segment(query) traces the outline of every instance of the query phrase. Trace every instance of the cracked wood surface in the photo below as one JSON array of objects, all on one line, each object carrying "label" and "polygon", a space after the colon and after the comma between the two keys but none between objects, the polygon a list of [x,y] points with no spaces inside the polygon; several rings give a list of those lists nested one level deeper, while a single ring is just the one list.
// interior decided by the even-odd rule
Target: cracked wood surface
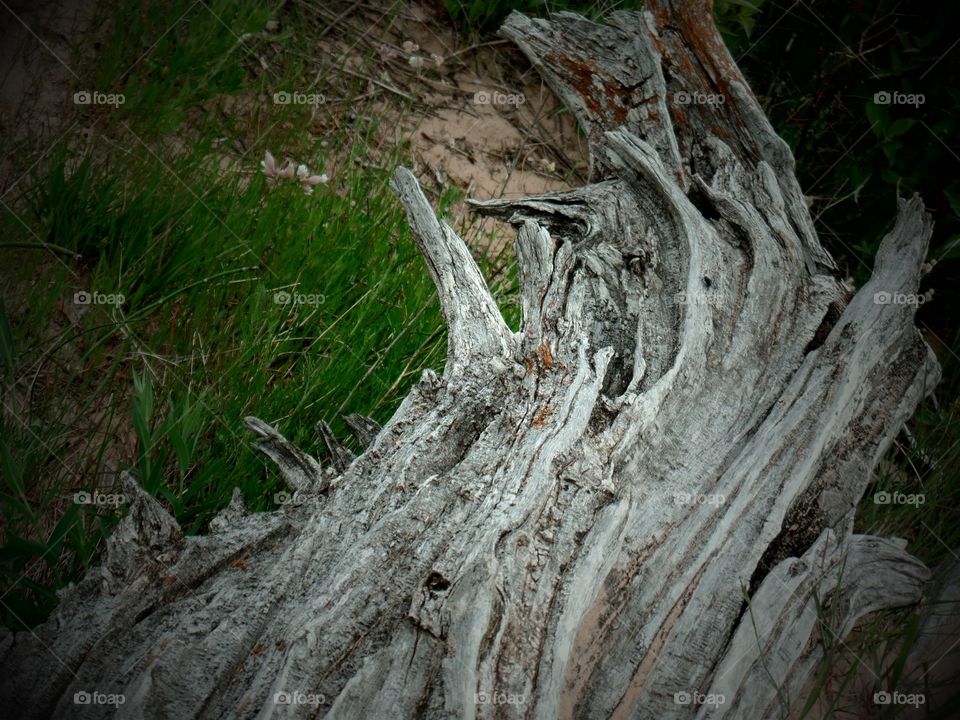
[{"label": "cracked wood surface", "polygon": [[[511,15],[502,31],[523,50],[581,122],[591,143],[593,183],[571,192],[475,204],[478,211],[516,225],[523,319],[519,333],[510,332],[465,244],[433,213],[411,172],[399,168],[393,183],[438,290],[450,338],[443,376],[427,370],[383,429],[359,415],[349,422],[365,450],[354,458],[320,422],[331,466],[327,468],[261,420],[247,418],[256,447],[276,461],[296,500],[273,512],[250,514],[237,494],[203,536],[185,537],[160,504],[126,479],[130,511],[110,539],[104,563],[62,594],[59,608],[37,631],[0,637],[0,697],[23,718],[113,716],[113,708],[73,704],[76,691],[124,694],[117,717],[282,718],[599,718],[769,717],[800,692],[823,653],[815,633],[814,594],[836,605],[842,635],[866,612],[917,602],[929,572],[896,541],[852,534],[853,513],[879,457],[939,376],[938,364],[913,325],[913,306],[873,303],[875,292],[915,293],[932,226],[918,198],[901,203],[898,223],[881,245],[872,279],[853,296],[840,282],[812,227],[785,143],[776,136],[711,24],[706,3],[661,1],[643,13],[615,13],[606,27],[563,12],[546,21]],[[722,693],[723,705],[677,704],[677,693]],[[677,104],[680,92],[722,94],[723,104]]]}]

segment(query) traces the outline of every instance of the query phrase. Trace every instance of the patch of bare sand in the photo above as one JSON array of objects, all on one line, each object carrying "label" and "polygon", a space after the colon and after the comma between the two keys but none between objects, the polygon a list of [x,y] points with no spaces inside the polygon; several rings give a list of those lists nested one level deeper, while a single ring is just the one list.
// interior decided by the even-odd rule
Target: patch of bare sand
[{"label": "patch of bare sand", "polygon": [[[503,40],[464,47],[443,11],[413,3],[403,6],[386,28],[374,5],[340,22],[341,33],[320,40],[319,51],[325,57],[338,58],[349,77],[367,79],[371,113],[382,121],[380,141],[388,145],[407,144],[415,164],[414,170],[428,192],[457,187],[468,197],[481,200],[532,195],[565,190],[583,183],[587,173],[587,150],[572,115],[565,110],[522,55]],[[462,201],[450,210],[453,227],[477,250],[497,251],[512,241],[513,231],[494,221],[476,218]]]}]

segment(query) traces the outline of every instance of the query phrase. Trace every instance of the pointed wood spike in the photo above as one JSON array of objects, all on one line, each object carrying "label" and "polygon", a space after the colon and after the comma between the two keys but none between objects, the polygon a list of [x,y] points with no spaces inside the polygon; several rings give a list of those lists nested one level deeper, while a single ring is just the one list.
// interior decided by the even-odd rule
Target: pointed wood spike
[{"label": "pointed wood spike", "polygon": [[448,331],[448,346],[446,374],[457,374],[476,363],[485,363],[493,356],[507,357],[511,355],[514,344],[513,337],[500,312],[475,261],[464,243],[448,225],[437,218],[412,172],[400,166],[395,172],[392,187],[405,207],[412,232],[436,285]]},{"label": "pointed wood spike", "polygon": [[169,564],[173,562],[173,556],[184,543],[183,532],[175,519],[156,499],[146,492],[131,474],[125,471],[121,475],[123,494],[118,496],[118,501],[128,506],[127,514],[111,535],[107,543],[106,559],[103,566],[105,573],[116,582],[122,585],[147,563],[159,561]]},{"label": "pointed wood spike", "polygon": [[295,492],[314,492],[326,490],[326,486],[321,465],[312,457],[297,447],[270,425],[254,416],[244,418],[245,425],[258,436],[252,445],[274,461],[289,488]]},{"label": "pointed wood spike", "polygon": [[341,473],[352,463],[356,456],[339,442],[328,424],[325,421],[321,420],[316,423],[316,431],[326,446],[331,459],[332,464],[336,472]]},{"label": "pointed wood spike", "polygon": [[371,446],[382,428],[376,421],[369,417],[354,413],[344,417],[344,420],[364,449],[366,449]]},{"label": "pointed wood spike", "polygon": [[235,487],[229,505],[221,510],[213,519],[210,523],[210,528],[211,532],[225,532],[237,526],[249,513],[243,498],[243,495],[239,487]]}]

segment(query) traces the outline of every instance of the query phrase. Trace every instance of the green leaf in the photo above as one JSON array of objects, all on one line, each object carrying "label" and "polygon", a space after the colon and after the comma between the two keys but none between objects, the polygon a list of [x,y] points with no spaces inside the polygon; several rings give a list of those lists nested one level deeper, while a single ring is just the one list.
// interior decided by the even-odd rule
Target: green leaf
[{"label": "green leaf", "polygon": [[890,141],[883,144],[881,147],[890,164],[892,165],[896,164],[897,154],[903,147],[901,141]]},{"label": "green leaf", "polygon": [[148,374],[141,375],[134,371],[133,376],[134,389],[133,402],[133,418],[134,428],[141,445],[141,452],[149,448],[151,443],[150,421],[153,413],[153,393],[152,382]]},{"label": "green leaf", "polygon": [[879,104],[871,98],[867,103],[865,107],[865,112],[873,130],[876,135],[882,137],[885,133],[885,129],[889,124],[889,108],[885,105]]},{"label": "green leaf", "polygon": [[896,120],[887,127],[885,131],[885,137],[888,139],[893,139],[905,133],[917,123],[917,120],[912,118],[901,118]]}]

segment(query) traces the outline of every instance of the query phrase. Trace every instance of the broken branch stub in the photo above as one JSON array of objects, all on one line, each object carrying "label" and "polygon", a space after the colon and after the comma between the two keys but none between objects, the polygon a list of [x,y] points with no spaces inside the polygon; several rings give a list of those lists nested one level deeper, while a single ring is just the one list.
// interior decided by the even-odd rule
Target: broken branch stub
[{"label": "broken branch stub", "polygon": [[448,334],[447,375],[460,374],[473,363],[486,361],[494,357],[510,357],[513,344],[512,334],[504,321],[480,271],[465,244],[448,225],[437,217],[423,194],[413,174],[408,169],[400,167],[395,173],[392,186],[405,208],[414,237],[437,287]]}]

